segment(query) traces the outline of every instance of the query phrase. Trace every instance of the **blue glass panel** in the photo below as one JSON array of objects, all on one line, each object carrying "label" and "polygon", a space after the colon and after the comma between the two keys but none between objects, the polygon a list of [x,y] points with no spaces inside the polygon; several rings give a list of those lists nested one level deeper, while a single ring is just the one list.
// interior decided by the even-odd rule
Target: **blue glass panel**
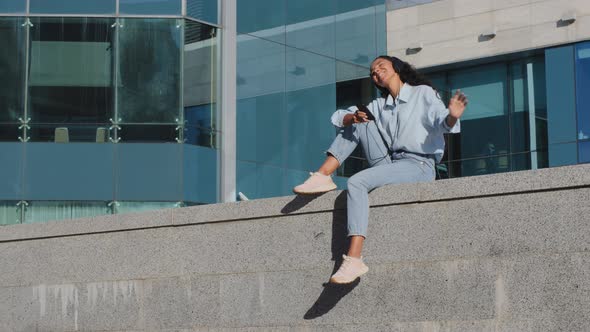
[{"label": "blue glass panel", "polygon": [[342,13],[362,9],[374,6],[381,5],[385,8],[384,4],[385,0],[337,0],[337,5],[338,13]]},{"label": "blue glass panel", "polygon": [[114,173],[113,169],[114,157],[114,145],[110,144],[80,143],[27,143],[24,173],[25,189],[24,200],[102,200],[107,201],[113,199]]},{"label": "blue glass panel", "polygon": [[287,188],[284,183],[285,175],[285,169],[272,166],[248,162],[238,161],[237,166],[237,191],[242,193],[250,199],[273,197],[285,195],[289,193],[292,188]]},{"label": "blue glass panel", "polygon": [[237,192],[240,192],[250,199],[258,198],[257,189],[257,179],[256,175],[257,169],[256,163],[252,162],[247,162],[238,160],[236,168],[237,185]]},{"label": "blue glass panel", "polygon": [[291,24],[286,27],[286,44],[292,47],[332,57],[335,57],[335,18],[333,15],[311,20],[304,21],[297,23]]},{"label": "blue glass panel", "polygon": [[284,148],[287,116],[285,110],[285,96],[283,92],[239,100],[237,104],[237,150],[237,159],[244,161],[248,161],[268,164],[278,166],[282,166],[285,160],[285,156],[286,152]]},{"label": "blue glass panel", "polygon": [[289,168],[301,170],[315,170],[322,164],[326,156],[325,152],[329,147],[335,137],[336,131],[330,120],[331,116],[336,109],[336,89],[335,84],[328,84],[328,85],[288,92],[287,97],[288,132],[287,153],[287,162]]},{"label": "blue glass panel", "polygon": [[[187,16],[195,18],[204,21],[214,23],[218,23],[218,0],[186,0],[186,8]],[[239,11],[238,19],[243,14]],[[242,1],[238,1],[238,7],[239,3]]]},{"label": "blue glass panel", "polygon": [[119,19],[123,27],[119,29],[119,49],[117,99],[120,119],[124,123],[176,123],[182,109],[180,96],[181,78],[181,50],[183,42],[181,38],[183,28],[180,20],[175,19],[135,18]]},{"label": "blue glass panel", "polygon": [[582,163],[586,163],[590,162],[590,141],[587,141],[579,143],[579,162]]},{"label": "blue glass panel", "polygon": [[87,201],[29,201],[25,210],[24,223],[34,223],[72,219],[93,217],[96,216],[111,214],[111,210],[106,201],[99,202]]},{"label": "blue glass panel", "polygon": [[121,14],[148,15],[181,15],[181,0],[119,0],[119,10]]},{"label": "blue glass panel", "polygon": [[553,144],[549,145],[548,155],[549,161],[549,167],[553,167],[569,165],[573,165],[577,164],[577,143],[564,143],[562,144]]},{"label": "blue glass panel", "polygon": [[376,38],[376,48],[377,48],[376,52],[377,56],[387,54],[387,11],[385,5],[382,4],[375,7],[375,16]]},{"label": "blue glass panel", "polygon": [[17,204],[20,202],[16,201],[0,201],[0,225],[6,225],[17,224],[21,223],[21,208]]},{"label": "blue glass panel", "polygon": [[460,137],[461,155],[456,157],[465,158],[509,153],[509,129],[508,108],[507,69],[505,64],[494,64],[455,71],[449,74],[449,85],[452,94],[459,88],[469,97],[469,106],[463,116]]},{"label": "blue glass panel", "polygon": [[116,195],[116,200],[145,201],[182,201],[182,144],[138,144],[117,144],[117,151],[116,168],[117,172]]},{"label": "blue glass panel", "polygon": [[328,17],[336,14],[336,0],[324,0],[320,1],[312,0],[287,0],[286,17],[287,26],[288,25],[309,21],[314,19]]},{"label": "blue glass panel", "polygon": [[237,95],[238,99],[243,99],[285,91],[285,46],[283,45],[247,35],[238,36],[237,55]]},{"label": "blue glass panel", "polygon": [[26,10],[26,0],[0,0],[0,13],[24,13]]},{"label": "blue glass panel", "polygon": [[[375,7],[369,7],[342,14],[336,15],[336,55],[337,59],[353,63],[367,67],[367,72],[371,63],[377,55],[377,32],[376,34],[377,25],[375,11]],[[384,28],[381,24],[379,28]],[[379,51],[383,51],[381,47]]]},{"label": "blue glass panel", "polygon": [[[17,123],[19,117],[24,118],[25,70],[26,35],[27,29],[21,25],[25,22],[23,18],[7,18],[0,18],[0,40],[2,44],[0,48],[0,62],[2,79],[0,81],[0,122]],[[5,136],[4,132],[6,128],[2,128],[1,136]]]},{"label": "blue glass panel", "polygon": [[216,29],[200,23],[185,20],[184,56],[183,67],[183,98],[185,127],[185,138],[187,143],[210,147],[215,147],[214,132],[217,128],[216,121],[217,106],[214,99],[216,75],[216,61],[215,54],[217,54]]},{"label": "blue glass panel", "polygon": [[30,71],[28,84],[29,94],[29,113],[32,123],[55,124],[71,124],[110,123],[109,118],[114,117],[114,83],[113,72],[115,48],[114,30],[111,26],[114,22],[115,18],[76,18],[34,17],[30,19],[34,25],[30,28]]},{"label": "blue glass panel", "polygon": [[247,33],[252,35],[282,43],[285,42],[286,0],[239,0],[237,3],[237,31],[241,34]]},{"label": "blue glass panel", "polygon": [[446,73],[437,73],[435,74],[426,74],[427,77],[431,82],[441,97],[446,106],[448,100],[450,99],[450,92],[449,88],[447,84],[447,78]]},{"label": "blue glass panel", "polygon": [[[566,46],[546,50],[545,53],[546,78],[547,106],[548,142],[550,144],[576,141],[577,134],[576,128],[575,97],[574,52],[573,46]],[[550,159],[553,154],[549,153]]]},{"label": "blue glass panel", "polygon": [[185,118],[184,139],[185,143],[195,145],[206,147],[215,148],[217,147],[216,140],[217,132],[211,129],[214,127],[212,115],[214,114],[215,104],[210,104],[198,106],[185,107]]},{"label": "blue glass panel", "polygon": [[317,86],[332,84],[336,81],[336,76],[335,72],[336,68],[335,59],[288,47],[287,47],[286,78],[286,83],[287,91],[306,89]]},{"label": "blue glass panel", "polygon": [[114,14],[116,11],[116,0],[86,0],[82,1],[78,0],[30,0],[30,13],[51,14]]},{"label": "blue glass panel", "polygon": [[2,166],[2,172],[0,172],[0,200],[22,200],[22,176],[24,144],[19,142],[20,143],[0,143],[0,163]]},{"label": "blue glass panel", "polygon": [[281,196],[293,193],[289,190],[292,188],[287,189],[284,182],[285,176],[285,169],[268,165],[261,164],[257,164],[257,175],[256,173],[257,181],[257,194],[258,198],[263,198]]},{"label": "blue glass panel", "polygon": [[184,197],[183,201],[195,203],[213,203],[217,202],[217,184],[218,154],[217,150],[198,146],[188,145],[183,145],[183,150],[184,166],[183,175]]},{"label": "blue glass panel", "polygon": [[590,42],[576,44],[576,101],[578,132],[578,139],[590,139],[590,57]]},{"label": "blue glass panel", "polygon": [[369,69],[365,66],[351,64],[347,62],[336,61],[336,81],[339,82],[355,80],[360,79],[365,79],[369,78]]}]

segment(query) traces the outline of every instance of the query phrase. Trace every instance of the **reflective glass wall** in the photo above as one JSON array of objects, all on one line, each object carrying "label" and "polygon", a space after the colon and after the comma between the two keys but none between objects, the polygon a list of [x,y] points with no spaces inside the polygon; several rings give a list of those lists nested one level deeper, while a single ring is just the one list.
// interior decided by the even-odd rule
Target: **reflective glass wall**
[{"label": "reflective glass wall", "polygon": [[590,162],[590,100],[588,93],[590,86],[590,42],[581,43],[553,48],[546,51],[547,80],[547,94],[549,133],[549,166],[559,166]]},{"label": "reflective glass wall", "polygon": [[[590,162],[590,98],[587,92],[590,88],[590,42],[576,44],[518,54],[513,54],[494,59],[487,59],[450,65],[443,68],[421,69],[433,83],[445,104],[458,89],[467,94],[470,102],[462,121],[460,134],[447,135],[445,156],[437,168],[438,178],[449,178],[560,166]],[[371,83],[367,78],[337,83],[337,101],[343,105],[370,97]],[[362,153],[358,149],[340,171],[340,175],[349,176],[365,168],[366,164]]]},{"label": "reflective glass wall", "polygon": [[445,103],[459,89],[467,95],[470,101],[468,108],[462,118],[461,133],[447,136],[447,149],[444,159],[438,167],[439,177],[458,177],[548,167],[547,150],[547,115],[544,56],[540,54],[509,61],[502,61],[472,66],[461,66],[457,69],[430,73],[433,82],[440,92],[441,97]]},{"label": "reflective glass wall", "polygon": [[[363,0],[330,0],[324,1],[296,0],[238,0],[238,9],[237,126],[237,190],[250,198],[270,197],[290,194],[292,187],[307,179],[309,171],[315,170],[325,159],[325,151],[335,137],[335,130],[330,121],[330,116],[339,106],[348,107],[345,100],[340,103],[337,97],[337,83],[367,77],[370,63],[377,55],[386,53],[385,1]],[[337,181],[343,189],[346,181],[338,177]],[[360,86],[355,92],[362,93]]]},{"label": "reflective glass wall", "polygon": [[217,145],[218,134],[216,100],[218,37],[216,0],[210,11],[211,25],[184,16],[182,0],[152,1],[72,1],[12,0],[0,2],[0,73],[3,79],[0,83],[0,160],[4,166],[0,179],[0,224],[27,223],[217,202]]}]

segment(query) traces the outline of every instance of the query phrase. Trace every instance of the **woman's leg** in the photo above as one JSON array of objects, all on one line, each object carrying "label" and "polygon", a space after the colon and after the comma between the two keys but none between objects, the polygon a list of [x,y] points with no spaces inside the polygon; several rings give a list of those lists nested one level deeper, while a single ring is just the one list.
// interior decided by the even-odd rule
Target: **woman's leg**
[{"label": "woman's leg", "polygon": [[352,176],[348,181],[347,206],[348,231],[350,236],[361,236],[366,237],[368,224],[369,210],[369,206],[368,193],[372,190],[379,187],[390,184],[426,182],[434,180],[434,169],[427,165],[415,159],[407,158],[393,161],[389,164],[372,167],[364,170]]},{"label": "woman's leg", "polygon": [[329,154],[324,162],[318,170],[317,172],[327,176],[331,175],[340,165],[339,161],[333,156]]},{"label": "woman's leg", "polygon": [[327,157],[317,172],[311,173],[309,178],[302,184],[295,187],[292,191],[297,194],[320,194],[337,188],[336,184],[332,180],[331,176],[344,161],[355,149],[359,141],[358,136],[359,127],[364,127],[366,124],[355,124],[355,125],[339,129],[338,134],[327,152]]},{"label": "woman's leg", "polygon": [[350,283],[368,271],[368,267],[363,263],[361,254],[368,227],[369,206],[368,193],[375,188],[388,184],[403,183],[426,182],[434,180],[434,169],[430,166],[417,160],[408,158],[392,161],[388,164],[384,164],[367,169],[360,172],[351,177],[348,182],[347,210],[348,212],[348,234],[350,238],[350,245],[347,256],[345,254],[343,263],[337,272],[331,277],[330,281],[334,283]]}]

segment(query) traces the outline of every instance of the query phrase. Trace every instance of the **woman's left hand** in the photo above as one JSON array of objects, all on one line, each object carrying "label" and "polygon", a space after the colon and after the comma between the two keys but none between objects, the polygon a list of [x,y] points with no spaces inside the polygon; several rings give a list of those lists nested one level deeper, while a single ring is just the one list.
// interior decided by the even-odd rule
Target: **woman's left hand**
[{"label": "woman's left hand", "polygon": [[461,117],[466,107],[468,102],[467,98],[464,93],[463,93],[459,90],[456,91],[456,92],[449,102],[449,107],[448,105],[449,112],[449,116],[453,119],[457,120]]}]

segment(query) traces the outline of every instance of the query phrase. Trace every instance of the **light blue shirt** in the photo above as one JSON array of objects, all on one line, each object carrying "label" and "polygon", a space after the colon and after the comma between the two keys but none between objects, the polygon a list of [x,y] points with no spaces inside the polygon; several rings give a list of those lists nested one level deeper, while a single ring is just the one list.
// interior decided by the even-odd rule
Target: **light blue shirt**
[{"label": "light blue shirt", "polygon": [[[460,133],[460,120],[451,129],[446,122],[446,118],[449,112],[442,101],[431,87],[425,85],[413,86],[404,83],[399,94],[395,99],[390,95],[386,99],[380,97],[372,101],[367,107],[375,117],[375,122],[390,147],[392,151],[402,150],[422,154],[434,154],[438,163],[441,160],[444,152],[445,143],[443,133]],[[343,127],[343,119],[345,115],[358,111],[356,105],[344,110],[338,110],[333,114],[331,119],[333,124],[338,127]]]}]

